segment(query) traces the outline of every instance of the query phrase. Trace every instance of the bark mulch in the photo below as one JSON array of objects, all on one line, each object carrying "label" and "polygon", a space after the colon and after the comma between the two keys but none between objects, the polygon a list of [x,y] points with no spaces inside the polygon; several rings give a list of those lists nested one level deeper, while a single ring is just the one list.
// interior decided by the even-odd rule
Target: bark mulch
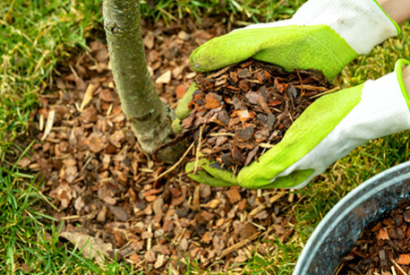
[{"label": "bark mulch", "polygon": [[367,274],[376,275],[405,275],[410,274],[410,247],[409,243],[410,237],[410,201],[406,201],[399,204],[399,207],[387,214],[380,220],[369,225],[362,231],[361,236],[352,250],[347,256],[343,258],[343,262],[337,275],[347,274],[350,275]]},{"label": "bark mulch", "polygon": [[[43,179],[42,193],[53,199],[41,209],[63,223],[61,238],[84,244],[89,237],[93,238],[93,248],[111,258],[115,251],[119,260],[123,260],[150,274],[164,274],[172,263],[172,274],[183,274],[185,267],[186,258],[197,261],[200,268],[214,271],[243,270],[237,265],[255,257],[273,254],[278,248],[273,244],[278,238],[286,244],[296,227],[295,204],[303,200],[303,195],[297,197],[285,190],[246,190],[239,188],[214,188],[193,182],[183,173],[183,165],[157,181],[158,175],[168,170],[170,166],[155,162],[141,151],[121,109],[109,65],[106,45],[98,41],[93,41],[89,43],[91,51],[78,56],[66,64],[54,78],[52,93],[40,97],[40,106],[34,113],[37,133],[31,153],[18,163],[19,167],[40,174],[39,179]],[[212,37],[226,33],[226,27],[216,19],[205,19],[201,27],[192,22],[174,23],[166,28],[161,20],[155,26],[145,24],[143,31],[148,66],[162,100],[174,108],[197,74],[189,68],[188,58],[192,50]],[[97,262],[102,259],[97,255],[93,254]]]},{"label": "bark mulch", "polygon": [[255,60],[250,60],[223,69],[209,75],[201,74],[195,80],[198,86],[198,90],[194,92],[193,99],[189,105],[190,115],[181,122],[183,132],[190,140],[201,141],[201,154],[210,160],[217,160],[218,167],[235,172],[254,161],[266,151],[271,148],[281,140],[289,127],[312,102],[322,94],[332,92],[330,85],[320,71],[314,71],[296,70],[290,73],[284,71],[279,67]]}]

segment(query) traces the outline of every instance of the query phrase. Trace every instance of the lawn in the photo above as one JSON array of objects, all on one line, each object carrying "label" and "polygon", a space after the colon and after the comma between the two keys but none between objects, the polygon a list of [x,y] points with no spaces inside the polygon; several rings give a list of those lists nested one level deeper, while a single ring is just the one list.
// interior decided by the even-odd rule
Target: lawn
[{"label": "lawn", "polygon": [[[60,244],[58,234],[60,229],[54,226],[54,218],[45,215],[37,206],[49,203],[50,199],[44,196],[37,185],[36,176],[18,168],[16,164],[26,155],[30,155],[33,143],[29,140],[33,118],[32,113],[39,105],[39,95],[49,93],[54,80],[62,71],[67,70],[66,61],[83,51],[89,51],[87,40],[101,38],[102,31],[101,0],[72,1],[68,0],[46,1],[12,0],[0,2],[0,85],[1,89],[0,106],[0,204],[0,274],[143,274],[134,270],[131,264],[108,262],[100,266],[82,256],[77,247]],[[278,249],[271,255],[255,255],[252,260],[242,265],[242,274],[291,274],[300,252],[313,230],[324,216],[339,200],[360,183],[384,170],[409,160],[408,131],[368,142],[366,146],[360,147],[330,167],[326,173],[318,177],[308,187],[295,192],[306,199],[293,205],[298,221],[290,241],[285,244],[278,240],[274,244]],[[206,17],[218,15],[234,27],[243,26],[251,22],[263,22],[289,18],[304,1],[292,0],[288,1],[214,0],[203,1],[171,0],[155,1],[142,1],[141,10],[145,20],[152,22],[163,19],[166,24],[187,17],[200,22]],[[361,83],[368,79],[375,79],[393,70],[397,58],[410,58],[409,49],[410,21],[401,25],[402,34],[379,45],[368,55],[359,57],[349,64],[335,81],[336,85],[347,87]],[[193,262],[188,261],[188,274],[204,273]]]}]

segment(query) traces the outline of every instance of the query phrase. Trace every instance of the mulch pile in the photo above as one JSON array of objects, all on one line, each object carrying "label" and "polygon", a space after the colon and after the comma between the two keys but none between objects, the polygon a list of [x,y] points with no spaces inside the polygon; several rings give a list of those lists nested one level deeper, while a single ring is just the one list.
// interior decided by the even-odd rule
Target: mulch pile
[{"label": "mulch pile", "polygon": [[[63,224],[61,237],[70,241],[85,241],[92,236],[94,243],[93,248],[111,258],[116,251],[118,259],[129,262],[146,274],[168,274],[170,265],[172,274],[183,274],[186,269],[185,261],[196,261],[199,268],[222,272],[242,270],[239,264],[255,256],[276,255],[278,248],[274,244],[277,239],[286,244],[293,232],[297,222],[294,209],[297,202],[303,201],[303,195],[296,196],[284,190],[246,190],[238,187],[226,188],[214,188],[193,182],[184,174],[182,166],[156,181],[157,176],[171,167],[155,161],[141,151],[121,109],[109,65],[107,46],[97,40],[89,43],[91,52],[80,55],[63,66],[55,77],[51,88],[54,92],[40,97],[40,106],[33,114],[35,118],[32,127],[37,133],[29,154],[21,159],[17,166],[39,175],[38,179],[44,182],[41,192],[53,199],[38,210],[54,217]],[[175,23],[166,28],[161,20],[154,26],[145,26],[143,31],[148,67],[162,100],[174,108],[197,74],[189,68],[188,55],[198,46],[213,37],[225,33],[227,29],[216,19],[206,19],[200,28],[194,22]]]},{"label": "mulch pile", "polygon": [[398,208],[385,215],[383,219],[373,223],[365,228],[362,232],[360,238],[351,252],[348,256],[344,257],[342,266],[337,274],[340,275],[344,274],[353,275],[366,274],[395,275],[405,275],[410,274],[410,247],[409,243],[410,237],[410,200],[399,204]]},{"label": "mulch pile", "polygon": [[188,140],[201,140],[201,154],[210,160],[217,160],[221,168],[232,171],[239,171],[241,167],[246,166],[263,154],[267,149],[271,148],[281,140],[289,127],[311,103],[323,93],[328,92],[330,85],[320,71],[308,70],[299,70],[289,73],[276,66],[264,62],[249,60],[233,66],[222,69],[209,75],[201,74],[195,80],[198,86],[198,90],[194,92],[193,99],[189,106],[191,111],[189,116],[182,121],[183,133],[188,136]]}]

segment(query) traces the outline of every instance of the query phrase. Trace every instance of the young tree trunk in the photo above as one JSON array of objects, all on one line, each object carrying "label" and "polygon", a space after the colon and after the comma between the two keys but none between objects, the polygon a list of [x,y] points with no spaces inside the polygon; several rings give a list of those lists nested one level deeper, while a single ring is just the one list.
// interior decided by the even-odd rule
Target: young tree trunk
[{"label": "young tree trunk", "polygon": [[154,86],[147,69],[144,49],[141,34],[139,0],[103,0],[103,6],[104,26],[107,38],[111,66],[118,93],[121,101],[122,107],[143,150],[147,153],[151,154],[155,148],[167,141],[173,136],[171,125],[174,115],[170,108],[165,106],[155,91]]}]

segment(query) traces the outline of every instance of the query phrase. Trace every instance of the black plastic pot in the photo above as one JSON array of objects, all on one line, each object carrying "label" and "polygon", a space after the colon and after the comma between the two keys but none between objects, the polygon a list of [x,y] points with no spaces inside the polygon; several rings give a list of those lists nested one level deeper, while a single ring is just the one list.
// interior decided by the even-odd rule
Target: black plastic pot
[{"label": "black plastic pot", "polygon": [[349,253],[358,239],[363,228],[369,223],[381,218],[382,214],[388,212],[397,207],[399,202],[410,198],[410,162],[406,162],[385,171],[373,177],[360,185],[352,191],[336,204],[320,223],[314,231],[303,250],[296,265],[293,275],[331,275],[335,273],[342,258]]}]

